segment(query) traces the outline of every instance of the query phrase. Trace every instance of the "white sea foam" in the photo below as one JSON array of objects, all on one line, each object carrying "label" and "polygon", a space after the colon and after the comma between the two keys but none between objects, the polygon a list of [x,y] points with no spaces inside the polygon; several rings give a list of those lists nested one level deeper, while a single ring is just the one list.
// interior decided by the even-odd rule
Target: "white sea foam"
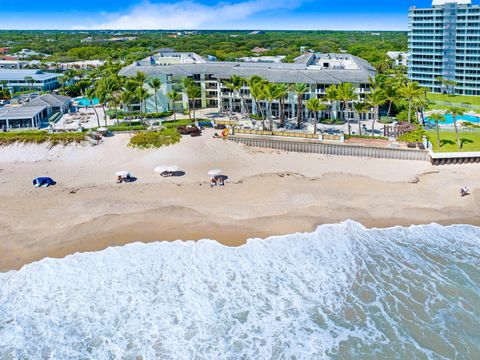
[{"label": "white sea foam", "polygon": [[295,359],[450,358],[465,359],[480,358],[480,229],[475,227],[430,225],[369,231],[353,221],[340,224],[320,226],[314,233],[289,235],[262,240],[255,239],[238,248],[227,248],[214,241],[134,244],[94,253],[76,254],[60,260],[46,259],[0,275],[0,359],[156,359]]}]

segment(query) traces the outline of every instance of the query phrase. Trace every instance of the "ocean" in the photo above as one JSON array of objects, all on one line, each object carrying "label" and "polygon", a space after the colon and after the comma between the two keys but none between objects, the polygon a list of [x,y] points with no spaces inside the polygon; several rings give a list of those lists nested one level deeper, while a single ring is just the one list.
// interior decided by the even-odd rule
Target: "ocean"
[{"label": "ocean", "polygon": [[480,359],[480,228],[466,225],[442,226],[436,224],[384,229],[368,229],[357,223],[348,221],[340,224],[322,225],[314,232],[251,240],[240,248],[229,248],[211,240],[148,243],[136,243],[92,253],[75,254],[62,259],[46,259],[25,266],[20,270],[0,274],[0,359]]}]

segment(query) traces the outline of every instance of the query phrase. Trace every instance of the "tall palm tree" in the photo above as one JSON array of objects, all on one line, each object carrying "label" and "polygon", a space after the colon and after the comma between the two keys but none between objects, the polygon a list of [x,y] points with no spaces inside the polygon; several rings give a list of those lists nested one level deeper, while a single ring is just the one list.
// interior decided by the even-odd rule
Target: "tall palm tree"
[{"label": "tall palm tree", "polygon": [[348,132],[349,135],[351,135],[351,131],[349,115],[348,116],[349,110],[349,102],[357,98],[356,94],[355,93],[353,85],[350,83],[342,83],[337,86],[337,99],[343,102],[344,106],[344,117],[347,122]]},{"label": "tall palm tree", "polygon": [[267,100],[267,118],[269,122],[269,130],[273,132],[273,126],[272,109],[272,105],[273,101],[277,98],[277,89],[276,84],[269,82],[268,82],[263,85],[263,91],[265,95],[265,99]]},{"label": "tall palm tree", "polygon": [[384,91],[385,91],[386,101],[388,104],[387,117],[390,118],[391,111],[393,103],[397,100],[398,96],[397,90],[395,88],[392,83],[391,84],[390,82],[386,84]]},{"label": "tall palm tree", "polygon": [[136,76],[135,74],[134,80],[139,84],[137,85],[143,86],[145,84],[146,80],[146,78],[145,73],[141,72],[142,71],[137,71]]},{"label": "tall palm tree", "polygon": [[196,118],[195,109],[195,100],[199,98],[201,95],[201,90],[200,86],[196,85],[195,85],[188,87],[187,90],[186,90],[188,98],[191,99],[192,103],[193,117],[194,122]]},{"label": "tall palm tree", "polygon": [[331,85],[325,89],[325,100],[329,101],[330,107],[330,117],[333,122],[334,119],[334,106],[337,100],[338,100],[337,93],[337,86],[335,85]]},{"label": "tall palm tree", "polygon": [[149,92],[142,86],[140,87],[138,87],[135,92],[135,96],[138,100],[140,104],[140,117],[143,124],[144,120],[142,114],[142,104],[144,108],[144,113],[146,113],[146,100],[151,96]]},{"label": "tall palm tree", "polygon": [[85,97],[87,98],[95,113],[97,121],[98,127],[101,127],[98,113],[94,105],[94,100],[96,96],[96,89],[93,87],[91,87],[87,89],[85,93]]},{"label": "tall palm tree", "polygon": [[176,119],[176,110],[175,105],[178,100],[180,100],[181,94],[176,91],[174,89],[167,94],[172,103],[172,108],[174,119],[175,121]]},{"label": "tall palm tree", "polygon": [[95,88],[95,96],[98,100],[98,102],[102,107],[103,112],[103,116],[105,127],[108,125],[107,122],[107,118],[106,107],[105,109],[106,104],[109,99],[106,90],[103,86],[99,86]]},{"label": "tall palm tree", "polygon": [[367,95],[367,102],[374,110],[374,115],[372,121],[372,137],[374,137],[375,123],[378,119],[379,115],[379,107],[383,105],[386,101],[386,96],[384,90],[379,88],[376,88]]},{"label": "tall palm tree", "polygon": [[414,82],[409,82],[406,84],[401,85],[399,89],[398,90],[400,95],[405,98],[409,102],[408,111],[408,122],[411,123],[411,118],[412,106],[414,99],[420,98],[423,94],[423,90],[419,87],[418,83]]},{"label": "tall palm tree", "polygon": [[34,90],[32,89],[34,82],[35,84],[35,80],[30,76],[26,76],[24,79],[24,80],[27,84],[30,90]]},{"label": "tall palm tree", "polygon": [[229,95],[229,119],[230,121],[232,116],[233,110],[233,96],[236,90],[236,84],[235,84],[231,81],[224,81],[223,83],[226,88],[228,89]]},{"label": "tall palm tree", "polygon": [[456,107],[450,107],[447,111],[447,113],[451,115],[454,125],[456,136],[458,148],[459,151],[461,151],[461,149],[462,145],[460,140],[459,135],[457,124],[457,117],[460,116],[464,115],[464,109]]},{"label": "tall palm tree", "polygon": [[130,120],[130,126],[131,126],[130,107],[134,98],[133,93],[125,90],[121,92],[119,96],[119,100],[122,104],[123,107],[126,107],[127,111],[126,111],[128,116]]},{"label": "tall palm tree", "polygon": [[359,136],[363,135],[362,134],[361,119],[361,115],[362,113],[364,114],[369,112],[366,102],[356,102],[353,106],[358,122],[358,126]]},{"label": "tall palm tree", "polygon": [[233,94],[240,98],[241,104],[241,113],[243,116],[244,110],[244,98],[242,93],[241,92],[242,87],[245,85],[245,79],[237,75],[232,75],[229,83],[231,84],[231,88],[233,89]]},{"label": "tall palm tree", "polygon": [[188,77],[184,77],[181,82],[182,86],[183,93],[187,96],[187,107],[189,118],[190,121],[191,119],[191,109],[190,104],[189,89],[194,86],[195,86],[195,82],[192,78]]},{"label": "tall palm tree", "polygon": [[251,97],[252,97],[252,115],[253,113],[254,104],[256,109],[257,105],[256,99],[254,93],[255,93],[254,86],[259,82],[261,82],[265,80],[259,76],[255,75],[254,75],[249,78],[245,79],[245,82],[249,88]]},{"label": "tall palm tree", "polygon": [[280,121],[280,127],[285,127],[285,100],[288,96],[289,88],[288,90],[288,85],[284,83],[277,83],[276,86],[276,94],[279,101]]},{"label": "tall palm tree", "polygon": [[314,115],[314,134],[318,133],[317,132],[318,114],[318,112],[323,111],[328,107],[317,98],[312,98],[307,101],[306,105],[307,109],[311,111]]},{"label": "tall palm tree", "polygon": [[300,129],[302,124],[302,118],[303,102],[303,98],[305,94],[309,91],[309,87],[307,84],[301,83],[296,83],[293,87],[292,89],[296,95],[297,97],[297,128]]},{"label": "tall palm tree", "polygon": [[437,138],[437,144],[439,150],[440,148],[440,135],[439,124],[440,122],[444,122],[446,120],[444,114],[439,112],[434,112],[428,117],[435,122]]},{"label": "tall palm tree", "polygon": [[158,103],[157,94],[160,89],[162,85],[162,84],[159,78],[153,78],[148,81],[148,85],[154,90],[155,104],[156,113],[158,113]]},{"label": "tall palm tree", "polygon": [[115,117],[118,122],[118,107],[117,109],[119,92],[121,88],[121,80],[115,75],[106,78],[104,84],[105,89],[107,96],[107,101],[108,101],[113,104],[114,111],[115,113]]}]

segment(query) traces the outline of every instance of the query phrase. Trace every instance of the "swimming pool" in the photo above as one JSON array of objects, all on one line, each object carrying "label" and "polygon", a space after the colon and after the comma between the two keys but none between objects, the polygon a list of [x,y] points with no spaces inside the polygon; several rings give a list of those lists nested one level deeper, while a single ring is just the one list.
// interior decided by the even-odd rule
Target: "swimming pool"
[{"label": "swimming pool", "polygon": [[[457,116],[457,122],[460,121],[466,121],[477,124],[480,123],[480,118],[472,115],[470,115],[464,114],[466,115]],[[446,113],[445,117],[446,121],[439,122],[440,125],[445,124],[453,124],[453,119],[451,115]],[[424,120],[429,123],[434,124],[434,121],[429,119],[427,116]]]},{"label": "swimming pool", "polygon": [[[91,104],[90,100],[84,97],[76,100],[80,106],[90,106]],[[98,100],[97,98],[93,98],[93,104],[96,105],[100,102]]]}]

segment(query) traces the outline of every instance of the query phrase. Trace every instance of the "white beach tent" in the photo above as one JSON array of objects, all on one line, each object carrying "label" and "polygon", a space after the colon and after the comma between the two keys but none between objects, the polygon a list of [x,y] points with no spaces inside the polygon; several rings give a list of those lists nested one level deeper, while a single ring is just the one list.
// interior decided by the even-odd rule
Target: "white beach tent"
[{"label": "white beach tent", "polygon": [[130,175],[130,172],[125,170],[123,170],[115,172],[116,177],[117,176],[126,177]]},{"label": "white beach tent", "polygon": [[222,170],[220,169],[213,169],[208,171],[208,175],[213,176],[217,176],[221,174],[222,172]]},{"label": "white beach tent", "polygon": [[179,167],[175,165],[160,165],[162,166],[158,166],[153,170],[158,173],[170,172],[174,172],[178,171]]}]

